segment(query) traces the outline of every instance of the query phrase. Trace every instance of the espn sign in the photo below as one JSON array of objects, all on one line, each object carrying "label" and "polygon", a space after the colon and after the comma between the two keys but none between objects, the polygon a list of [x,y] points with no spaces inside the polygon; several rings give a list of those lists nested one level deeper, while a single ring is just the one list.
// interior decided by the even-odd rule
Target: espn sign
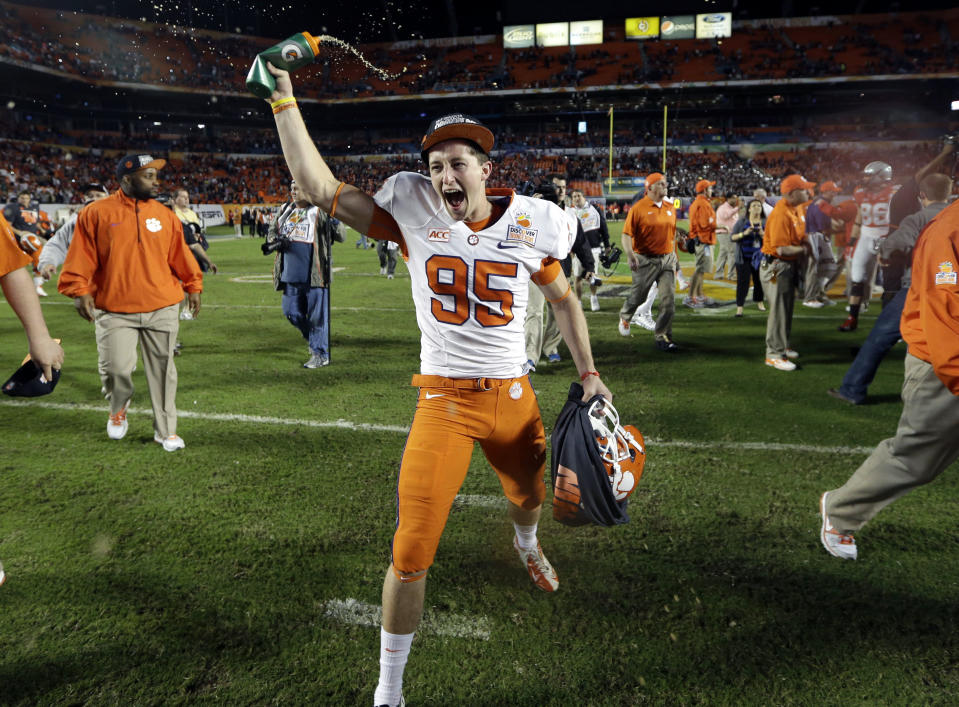
[{"label": "espn sign", "polygon": [[504,26],[503,35],[503,48],[510,49],[534,47],[535,42],[535,26],[531,24],[521,25]]}]

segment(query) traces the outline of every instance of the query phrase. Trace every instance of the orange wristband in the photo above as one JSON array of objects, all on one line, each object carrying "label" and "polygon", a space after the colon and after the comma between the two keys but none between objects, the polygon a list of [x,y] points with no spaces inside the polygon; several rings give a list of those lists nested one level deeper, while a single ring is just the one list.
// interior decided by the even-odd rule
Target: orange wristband
[{"label": "orange wristband", "polygon": [[600,374],[596,371],[587,371],[581,375],[581,382],[584,382],[589,376],[593,376],[600,377]]},{"label": "orange wristband", "polygon": [[273,114],[275,115],[286,110],[297,107],[297,105],[294,100],[294,102],[281,105],[273,109]]}]

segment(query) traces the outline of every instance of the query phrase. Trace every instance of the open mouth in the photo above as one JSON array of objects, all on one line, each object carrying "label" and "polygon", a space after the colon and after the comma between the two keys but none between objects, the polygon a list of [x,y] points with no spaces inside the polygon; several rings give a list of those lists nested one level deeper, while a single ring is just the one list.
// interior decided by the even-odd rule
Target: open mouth
[{"label": "open mouth", "polygon": [[449,191],[444,191],[443,195],[450,207],[456,210],[460,209],[465,201],[465,193],[460,190],[451,190]]}]

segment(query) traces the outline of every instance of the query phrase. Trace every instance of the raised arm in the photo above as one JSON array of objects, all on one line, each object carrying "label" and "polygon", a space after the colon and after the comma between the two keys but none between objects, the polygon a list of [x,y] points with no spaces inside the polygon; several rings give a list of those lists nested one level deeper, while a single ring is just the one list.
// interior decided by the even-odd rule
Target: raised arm
[{"label": "raised arm", "polygon": [[372,197],[353,186],[344,184],[337,179],[323,159],[309,135],[299,109],[296,105],[289,73],[268,63],[267,67],[276,80],[276,89],[267,100],[274,109],[277,129],[286,162],[302,196],[311,203],[362,233],[368,233],[373,218],[375,203]]}]

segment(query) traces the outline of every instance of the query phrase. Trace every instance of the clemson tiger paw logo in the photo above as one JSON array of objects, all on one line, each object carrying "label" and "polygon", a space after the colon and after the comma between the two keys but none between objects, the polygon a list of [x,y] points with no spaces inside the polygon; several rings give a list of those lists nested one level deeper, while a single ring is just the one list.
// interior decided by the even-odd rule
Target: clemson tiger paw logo
[{"label": "clemson tiger paw logo", "polygon": [[162,230],[162,224],[160,220],[155,218],[149,218],[145,220],[145,225],[147,229],[151,232],[157,232]]}]

